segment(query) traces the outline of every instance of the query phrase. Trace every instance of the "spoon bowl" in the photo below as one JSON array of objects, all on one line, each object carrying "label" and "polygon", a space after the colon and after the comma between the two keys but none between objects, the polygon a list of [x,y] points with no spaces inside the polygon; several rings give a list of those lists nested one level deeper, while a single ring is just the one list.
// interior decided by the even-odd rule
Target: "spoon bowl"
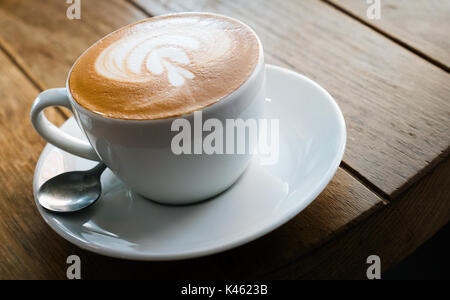
[{"label": "spoon bowl", "polygon": [[48,210],[55,212],[66,213],[79,211],[88,207],[95,203],[100,197],[102,192],[100,176],[107,167],[102,163],[92,169],[87,171],[80,171],[64,173],[53,178],[44,183],[39,190],[37,195],[39,204]]}]

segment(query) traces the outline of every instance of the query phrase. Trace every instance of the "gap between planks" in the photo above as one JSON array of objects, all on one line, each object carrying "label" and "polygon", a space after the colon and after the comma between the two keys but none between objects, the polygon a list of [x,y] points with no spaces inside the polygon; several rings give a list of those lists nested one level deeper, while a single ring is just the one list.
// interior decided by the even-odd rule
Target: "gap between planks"
[{"label": "gap between planks", "polygon": [[375,194],[386,204],[387,204],[392,201],[392,197],[387,194],[366,178],[353,168],[345,162],[343,160],[340,165],[340,167],[348,173],[354,178],[361,184]]},{"label": "gap between planks", "polygon": [[[340,167],[343,169],[365,187],[375,194],[386,204],[391,201],[391,197],[380,189],[366,178],[342,160]],[[151,17],[154,16],[143,7],[132,0],[125,0],[129,3],[138,9],[146,15]],[[282,58],[278,57],[276,58],[280,60],[289,66],[295,68],[290,63]]]},{"label": "gap between planks", "polygon": [[[368,27],[388,39],[404,48],[430,63],[443,70],[448,73],[450,73],[450,68],[444,64],[423,52],[415,48],[407,43],[383,30],[367,22],[355,14],[333,2],[329,0],[319,0],[332,7],[351,18]],[[144,7],[132,0],[124,0],[149,17],[153,17],[153,15],[147,11]]]},{"label": "gap between planks", "polygon": [[[400,196],[404,193],[419,180],[433,170],[444,159],[450,154],[450,147],[449,147],[433,160],[423,169],[415,175],[401,191],[394,191],[391,196],[383,191],[361,174],[345,162],[343,160],[340,167],[346,171],[363,185],[387,203]],[[449,68],[443,64],[399,39],[376,27],[368,23],[359,17],[334,3],[329,0],[319,0],[321,1],[347,16],[355,20],[359,23],[368,27],[396,44],[415,54],[426,61],[447,72],[449,72]],[[146,15],[152,17],[153,15],[144,7],[132,0],[124,0],[138,9]],[[275,54],[271,55],[293,69],[294,67],[290,62]]]},{"label": "gap between planks", "polygon": [[412,46],[398,38],[392,35],[380,28],[376,26],[371,24],[349,10],[343,7],[339,6],[340,5],[329,0],[319,0],[321,1],[337,10],[351,18],[366,26],[388,39],[404,48],[418,56],[426,61],[448,73],[450,73],[450,67],[428,55],[422,51]]},{"label": "gap between planks", "polygon": [[[346,163],[342,162],[340,167],[343,169],[369,190],[375,193],[382,201],[386,202],[390,202],[390,197],[367,179],[360,174],[351,167]],[[31,83],[40,93],[45,90],[44,86],[34,79],[26,69],[14,56],[2,40],[0,40],[0,49],[20,71]],[[134,7],[149,17],[153,16],[144,8],[135,2],[131,0],[124,0],[126,2]],[[55,107],[56,111],[65,119],[67,119],[71,116],[67,114],[59,107]],[[289,62],[286,61],[286,64],[290,65]]]},{"label": "gap between planks", "polygon": [[147,16],[149,17],[153,17],[155,15],[150,14],[146,9],[136,2],[132,0],[126,0],[124,1],[130,4]]},{"label": "gap between planks", "polygon": [[[389,196],[364,177],[358,172],[351,167],[346,163],[342,160],[340,167],[343,169],[369,190],[376,194],[382,201],[386,203],[391,200]],[[3,42],[0,39],[0,51],[4,53],[8,58],[20,71],[31,83],[38,91],[42,92],[44,89],[37,81],[32,78],[22,65],[18,62],[10,51],[8,51]],[[65,119],[68,119],[70,116],[63,111],[60,107],[55,107],[56,111]],[[147,15],[152,16],[147,12],[141,6],[136,6],[141,10]],[[135,3],[129,0],[125,0],[130,3]]]},{"label": "gap between planks", "polygon": [[[367,23],[357,16],[333,3],[328,0],[319,0],[331,6],[350,17],[367,26],[391,40],[406,48],[424,59],[448,72],[450,69],[444,65],[438,62],[419,51],[396,38]],[[381,199],[387,203],[393,199],[388,195],[363,176],[349,165],[343,161],[340,167],[343,169],[368,189],[373,192]],[[34,79],[26,69],[15,57],[2,40],[0,40],[0,49],[23,74],[32,84],[37,90],[41,92],[45,89],[43,85],[38,82],[38,80]],[[149,17],[154,16],[143,7],[131,0],[126,0],[124,1],[131,5]],[[71,117],[63,111],[60,107],[55,107],[56,111],[65,119]],[[430,169],[434,168],[440,163],[434,163]],[[447,148],[446,154],[448,154],[450,148]],[[289,65],[289,62],[285,62]],[[445,158],[447,155],[443,155]]]},{"label": "gap between planks", "polygon": [[362,184],[364,186],[374,193],[383,201],[387,203],[391,202],[393,200],[401,197],[408,192],[410,188],[420,181],[421,179],[429,174],[448,158],[450,155],[450,145],[443,152],[430,162],[425,168],[420,171],[413,177],[400,193],[396,191],[390,196],[384,192],[353,168],[344,161],[341,162],[340,167],[346,171]]}]

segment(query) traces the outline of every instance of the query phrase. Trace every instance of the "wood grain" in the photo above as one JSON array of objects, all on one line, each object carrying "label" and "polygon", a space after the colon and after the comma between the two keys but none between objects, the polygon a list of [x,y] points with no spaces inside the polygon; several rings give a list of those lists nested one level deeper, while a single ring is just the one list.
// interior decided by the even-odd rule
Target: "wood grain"
[{"label": "wood grain", "polygon": [[[70,245],[64,240],[45,230],[30,240],[27,232],[17,231],[7,223],[0,231],[7,234],[0,236],[1,245],[11,244],[10,248],[5,250],[0,247],[0,254],[7,259],[0,264],[0,279],[27,278],[50,278],[65,279],[66,266],[65,261],[69,255],[77,254],[82,260],[82,279],[225,279],[237,279],[260,278],[265,274],[284,268],[303,256],[308,256],[331,239],[341,235],[375,212],[384,207],[384,203],[372,193],[363,187],[344,171],[339,170],[337,176],[313,204],[287,224],[270,234],[254,242],[230,251],[204,258],[175,262],[134,262],[109,258],[90,253]],[[25,215],[35,223],[45,225],[37,213],[32,217]],[[20,262],[10,259],[18,253],[17,258],[26,262],[27,266],[22,266]],[[15,216],[7,220],[15,224],[23,222]],[[10,213],[14,208],[6,208],[5,213]],[[50,252],[42,247],[53,247]],[[35,239],[45,241],[45,246]],[[336,200],[343,196],[346,201]],[[28,204],[34,209],[31,199]],[[27,251],[23,249],[26,242]],[[18,264],[19,268],[14,267]]]},{"label": "wood grain", "polygon": [[[34,205],[32,191],[32,177],[36,161],[44,143],[32,129],[28,121],[29,108],[39,89],[62,86],[71,64],[91,43],[121,26],[146,17],[142,11],[128,2],[100,0],[83,2],[82,21],[71,21],[66,18],[64,1],[52,0],[42,2],[19,0],[1,0],[0,5],[0,45],[11,57],[0,54],[0,189],[5,192],[0,195],[0,279],[64,279],[66,275],[66,258],[74,253],[81,257],[83,278],[164,278],[187,279],[239,278],[357,277],[361,276],[361,259],[370,251],[378,251],[383,257],[383,266],[390,266],[413,250],[449,218],[448,193],[440,193],[438,187],[448,182],[448,159],[422,179],[418,185],[389,205],[365,187],[345,170],[340,169],[330,184],[312,205],[289,223],[263,238],[237,249],[209,257],[187,261],[167,263],[147,263],[131,262],[103,257],[78,249],[53,233],[40,217]],[[386,194],[395,196],[419,178],[445,155],[449,140],[448,75],[321,1],[286,1],[274,3],[267,1],[235,1],[139,1],[138,5],[153,13],[187,10],[212,10],[238,17],[251,24],[260,34],[265,44],[269,61],[295,69],[318,81],[336,97],[344,111],[349,129],[349,146],[345,160],[353,175],[362,176],[366,184],[373,185]],[[61,123],[61,116],[51,111],[53,119]],[[19,71],[17,65],[25,72],[26,76]],[[386,237],[386,250],[382,246]],[[416,225],[410,223],[418,218]]]},{"label": "wood grain", "polygon": [[367,267],[366,260],[371,255],[378,255],[381,259],[381,265],[383,273],[396,265],[434,235],[438,230],[447,224],[450,219],[450,159],[447,158],[396,201],[368,218],[361,223],[318,251],[293,263],[288,267],[273,273],[269,274],[268,278],[311,279],[367,279],[366,275]]},{"label": "wood grain", "polygon": [[[286,225],[269,235],[244,247],[211,257],[183,262],[165,263],[141,263],[124,261],[103,257],[83,251],[71,245],[51,231],[39,215],[35,207],[32,192],[32,180],[34,167],[44,142],[33,130],[28,121],[28,108],[39,91],[19,71],[4,54],[0,53],[0,94],[2,101],[0,108],[0,155],[2,159],[0,163],[0,187],[2,191],[0,206],[0,279],[65,279],[66,266],[65,260],[69,255],[76,254],[82,258],[83,278],[250,278],[254,278],[287,265],[301,255],[306,255],[331,239],[341,234],[382,207],[384,203],[377,197],[344,171],[340,170],[329,186],[309,208]],[[51,113],[49,117],[59,125],[63,120],[58,113]]]},{"label": "wood grain", "polygon": [[368,5],[366,1],[358,0],[326,0],[344,9],[364,22],[393,37],[403,42],[422,53],[433,60],[437,61],[444,66],[447,70],[450,70],[450,4],[448,1],[436,0],[385,0],[381,1],[381,18],[378,20],[372,20],[368,19],[367,14]]},{"label": "wood grain", "polygon": [[42,89],[65,86],[65,82],[70,68],[78,57],[91,45],[100,38],[121,27],[145,17],[143,13],[128,3],[118,0],[81,1],[81,20],[69,20],[66,15],[66,11],[69,6],[65,1],[56,0],[44,1],[14,0],[1,0],[0,5],[0,44],[16,59],[18,63]]},{"label": "wood grain", "polygon": [[[343,170],[339,170],[333,181],[312,205],[288,223],[272,233],[258,240],[239,248],[209,257],[180,262],[152,263],[145,263],[129,262],[111,259],[88,253],[81,253],[82,260],[93,262],[85,268],[85,278],[96,279],[106,277],[110,279],[124,278],[169,279],[257,279],[272,271],[284,268],[294,261],[305,255],[310,255],[328,241],[340,235],[383,207],[384,203],[372,193],[363,187]],[[355,219],[356,214],[360,215]]]},{"label": "wood grain", "polygon": [[[8,58],[5,54],[0,51],[0,192],[0,279],[13,278],[47,278],[54,278],[55,274],[47,271],[58,268],[58,262],[46,259],[69,250],[68,243],[55,243],[56,236],[41,219],[33,201],[32,184],[34,167],[45,142],[34,131],[29,121],[29,111],[32,102],[39,92]],[[55,110],[48,110],[47,117],[57,124],[62,124],[64,118]]]},{"label": "wood grain", "polygon": [[[70,254],[78,254],[82,258],[84,278],[121,278],[125,277],[184,278],[190,277],[205,278],[257,277],[287,265],[301,255],[305,255],[341,234],[384,206],[384,202],[362,185],[345,171],[339,170],[332,182],[311,206],[288,224],[260,240],[235,250],[215,256],[191,261],[168,263],[138,263],[106,258],[75,248],[52,232],[42,220],[34,207],[31,180],[36,160],[44,143],[32,129],[28,122],[28,110],[38,90],[17,70],[12,62],[2,57],[0,74],[6,78],[0,82],[0,90],[5,94],[2,100],[10,99],[0,105],[0,111],[9,117],[1,124],[2,144],[8,141],[12,146],[2,149],[0,187],[8,192],[1,200],[0,254],[2,258],[0,265],[0,278],[7,279],[57,278],[65,279],[66,259]],[[39,88],[60,86],[73,60],[93,41],[137,17],[145,17],[134,6],[121,1],[95,1],[99,6],[85,14],[82,21],[67,21],[61,1],[48,1],[38,5],[28,1],[6,1],[0,3],[0,43]],[[24,130],[10,133],[16,122]],[[24,36],[19,42],[10,36]],[[40,14],[42,19],[36,21],[33,14]],[[2,180],[9,174],[13,174],[10,179]],[[20,149],[16,149],[15,143],[20,143]]]},{"label": "wood grain", "polygon": [[[28,121],[28,108],[38,91],[4,55],[0,53],[0,94],[2,101],[0,108],[0,155],[2,159],[0,163],[0,188],[3,192],[0,201],[0,272],[0,279],[64,279],[66,268],[65,260],[69,255],[76,254],[82,258],[83,265],[83,278],[212,278],[255,278],[289,264],[301,255],[307,255],[331,239],[341,234],[384,206],[384,202],[341,169],[327,188],[309,208],[286,225],[269,235],[248,245],[219,255],[191,261],[168,263],[141,263],[124,261],[103,257],[83,251],[71,245],[51,231],[39,215],[35,207],[32,192],[32,180],[34,167],[44,142],[33,130]],[[59,125],[63,120],[59,114],[53,113],[49,117]]]},{"label": "wood grain", "polygon": [[348,144],[344,160],[348,166],[387,195],[395,197],[407,188],[447,154],[446,150],[450,144],[450,78],[448,74],[323,2],[319,1],[281,1],[259,0],[240,1],[236,0],[224,1],[213,0],[199,1],[188,0],[184,1],[164,0],[154,1],[134,0],[151,14],[185,11],[213,11],[236,17],[246,22],[254,28],[262,39],[269,62],[291,68],[315,80],[326,88],[337,100],[344,113],[348,128]]}]

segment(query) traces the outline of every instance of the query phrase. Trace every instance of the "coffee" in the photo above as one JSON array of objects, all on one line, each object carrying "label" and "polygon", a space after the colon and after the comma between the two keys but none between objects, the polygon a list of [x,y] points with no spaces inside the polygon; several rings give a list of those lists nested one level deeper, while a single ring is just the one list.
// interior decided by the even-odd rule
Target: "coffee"
[{"label": "coffee", "polygon": [[260,55],[260,45],[256,34],[247,26],[233,19],[213,14],[187,13],[153,18],[123,28],[102,39],[89,49],[76,63],[69,78],[69,87],[73,97],[81,106],[95,113],[112,118],[135,120],[153,120],[181,116],[207,107],[219,101],[236,90],[247,81],[257,66]]}]

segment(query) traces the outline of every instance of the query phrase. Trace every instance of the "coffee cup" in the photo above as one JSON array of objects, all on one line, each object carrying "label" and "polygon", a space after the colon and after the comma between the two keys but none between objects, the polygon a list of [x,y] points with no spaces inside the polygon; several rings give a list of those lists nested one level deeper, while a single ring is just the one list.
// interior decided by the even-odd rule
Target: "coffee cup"
[{"label": "coffee cup", "polygon": [[[253,157],[251,149],[245,153],[221,152],[209,153],[199,148],[210,133],[204,126],[208,120],[215,120],[224,124],[229,120],[259,120],[262,116],[262,109],[265,97],[265,72],[263,48],[259,38],[252,29],[240,21],[220,15],[205,13],[184,13],[158,17],[127,26],[109,35],[92,46],[80,57],[69,72],[66,88],[52,89],[43,92],[36,98],[31,111],[31,122],[38,133],[51,144],[74,155],[91,160],[104,162],[112,172],[134,192],[156,202],[172,205],[185,205],[208,199],[228,189],[243,173]],[[43,111],[50,106],[61,106],[69,109],[89,142],[77,139],[62,131],[47,120]],[[186,124],[191,135],[191,153],[174,151],[174,140],[180,133],[176,124]],[[235,133],[224,147],[241,142]],[[221,41],[207,41],[206,34],[217,37]],[[226,34],[230,35],[228,45],[223,42]],[[249,135],[243,138],[246,144],[251,144]],[[133,41],[133,33],[143,33]],[[204,40],[193,42],[196,36],[201,36]],[[145,30],[151,30],[150,38]],[[213,47],[220,42],[218,50]],[[184,140],[182,147],[188,146]]]}]

